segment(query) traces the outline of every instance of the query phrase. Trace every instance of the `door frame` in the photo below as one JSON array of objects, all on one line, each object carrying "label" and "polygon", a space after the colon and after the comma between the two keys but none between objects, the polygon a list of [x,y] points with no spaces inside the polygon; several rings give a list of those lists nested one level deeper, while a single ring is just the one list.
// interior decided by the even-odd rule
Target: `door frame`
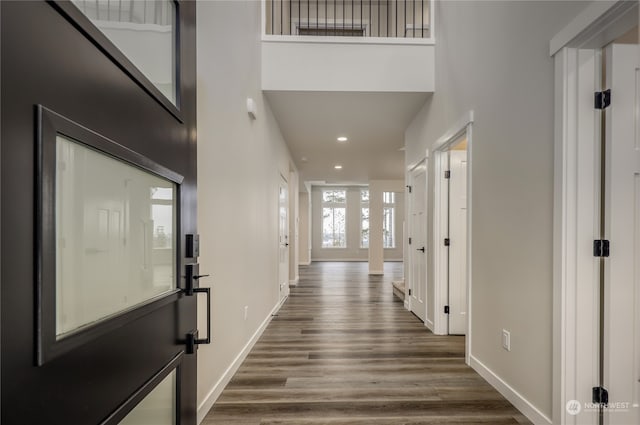
[{"label": "door frame", "polygon": [[[287,228],[285,232],[287,241],[286,243],[289,244],[290,228],[289,222],[290,218],[290,188],[289,179],[281,172],[279,172],[280,180],[278,185],[277,198],[278,199],[277,206],[277,238],[278,242],[277,259],[278,270],[277,274],[278,294],[278,304],[283,303],[289,294],[290,276],[290,244],[288,247],[286,257],[287,261],[286,268],[286,279],[282,280],[280,262],[280,250],[282,249],[281,245],[280,236],[281,231],[280,227],[281,223],[280,216],[280,208],[281,204],[280,197],[280,190],[283,186],[286,186],[287,194],[286,204],[287,216],[286,224]],[[281,286],[283,282],[286,282],[286,289]]]},{"label": "door frame", "polygon": [[[413,289],[413,262],[414,254],[411,247],[408,244],[408,236],[413,235],[413,231],[416,226],[412,217],[414,202],[414,196],[407,196],[405,204],[407,208],[408,226],[407,239],[407,250],[408,254],[407,259],[408,266],[406,270],[407,272],[409,286],[405,289]],[[416,162],[408,168],[408,179],[410,188],[415,187],[415,181],[413,177],[413,171],[424,163],[425,169],[425,218],[428,217],[428,184],[429,152],[427,149],[424,157]],[[425,280],[424,297],[425,301],[424,322],[424,326],[433,331],[433,324],[428,319],[428,314],[429,310],[428,305],[427,283],[428,269],[428,255],[425,258]],[[405,308],[411,312],[412,308],[411,297],[406,291],[405,296]],[[424,238],[428,253],[428,227],[425,222],[425,231]]]},{"label": "door frame", "polygon": [[[550,40],[550,55],[555,62],[554,195],[553,265],[553,349],[552,420],[558,424],[577,424],[577,416],[570,415],[565,408],[570,401],[590,402],[591,386],[597,385],[597,348],[598,330],[593,321],[598,312],[598,295],[594,283],[599,281],[599,272],[591,248],[594,239],[598,239],[595,225],[599,217],[598,209],[600,187],[599,174],[600,127],[592,102],[587,102],[579,95],[597,91],[601,85],[600,49],[638,24],[638,2],[619,1],[615,3],[594,2]],[[581,424],[590,417],[580,416]],[[584,282],[592,282],[592,287],[587,286]]]},{"label": "door frame", "polygon": [[473,131],[474,113],[472,109],[458,120],[454,126],[442,136],[438,140],[434,145],[434,204],[433,225],[434,285],[434,333],[438,335],[448,335],[448,319],[443,310],[448,301],[448,249],[441,243],[448,233],[445,227],[448,220],[448,204],[446,181],[444,174],[448,166],[447,161],[448,150],[462,137],[466,134],[467,142],[467,268],[466,274],[467,286],[467,304],[468,308],[467,317],[466,353],[465,357],[468,365],[471,346],[472,319],[472,305],[471,301],[472,283],[471,274],[472,262],[472,173]]}]

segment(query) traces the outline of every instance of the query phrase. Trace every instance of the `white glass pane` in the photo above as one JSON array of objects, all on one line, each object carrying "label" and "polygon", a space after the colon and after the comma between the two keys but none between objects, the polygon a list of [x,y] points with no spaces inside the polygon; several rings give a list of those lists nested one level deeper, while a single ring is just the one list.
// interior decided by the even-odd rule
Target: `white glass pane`
[{"label": "white glass pane", "polygon": [[369,208],[361,208],[361,248],[369,248]]},{"label": "white glass pane", "polygon": [[328,203],[346,203],[346,190],[324,190],[323,193],[323,202]]},{"label": "white glass pane", "polygon": [[323,208],[323,237],[322,246],[326,248],[339,248],[346,247],[346,231],[345,227],[346,219],[346,208]]},{"label": "white glass pane", "polygon": [[135,407],[120,423],[122,425],[176,425],[176,372],[174,370]]},{"label": "white glass pane", "polygon": [[109,1],[103,0],[71,0],[93,23],[172,103],[176,103],[176,63],[174,49],[176,37],[175,24],[175,5],[173,1],[162,0]]},{"label": "white glass pane", "polygon": [[361,190],[361,202],[366,203],[364,202],[369,202],[369,190]]},{"label": "white glass pane", "polygon": [[395,248],[394,221],[394,217],[395,207],[385,207],[383,210],[383,248]]},{"label": "white glass pane", "polygon": [[[176,288],[176,184],[60,136],[57,136],[56,191],[56,334],[59,338],[105,318],[132,308],[141,303],[169,292]],[[162,193],[163,199],[154,199],[154,193]]]}]

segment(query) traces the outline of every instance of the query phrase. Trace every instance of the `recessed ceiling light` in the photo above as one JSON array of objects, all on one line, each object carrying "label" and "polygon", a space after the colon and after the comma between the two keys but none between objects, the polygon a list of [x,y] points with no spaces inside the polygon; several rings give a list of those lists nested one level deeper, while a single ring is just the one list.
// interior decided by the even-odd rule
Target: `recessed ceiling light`
[{"label": "recessed ceiling light", "polygon": [[345,142],[349,139],[348,138],[344,136],[341,136],[336,139],[340,142]]},{"label": "recessed ceiling light", "polygon": [[306,157],[302,157],[301,160],[303,162],[307,162],[308,160],[308,158]]},{"label": "recessed ceiling light", "polygon": [[335,165],[334,168],[338,170],[342,169],[343,168],[342,165]]}]

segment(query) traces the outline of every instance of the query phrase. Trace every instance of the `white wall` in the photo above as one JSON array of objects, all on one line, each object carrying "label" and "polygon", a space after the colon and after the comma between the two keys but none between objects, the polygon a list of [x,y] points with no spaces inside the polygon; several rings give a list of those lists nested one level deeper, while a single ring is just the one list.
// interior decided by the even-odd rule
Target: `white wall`
[{"label": "white wall", "polygon": [[[515,391],[537,421],[543,423],[552,413],[552,246],[553,182],[553,62],[548,53],[550,38],[588,3],[577,1],[557,2],[520,1],[516,2],[461,1],[437,3],[435,14],[437,25],[436,66],[437,92],[427,101],[405,133],[407,165],[414,164],[424,156],[425,148],[433,149],[433,144],[469,110],[474,110],[472,162],[472,292],[471,303],[472,325],[471,348],[472,366],[491,372]],[[510,330],[512,351],[508,352],[501,348],[501,329]],[[433,279],[433,259],[429,248],[428,281]],[[433,211],[428,216],[429,239],[433,234]],[[433,206],[433,187],[431,183],[428,205]],[[429,182],[435,181],[432,170]]]},{"label": "white wall", "polygon": [[[221,390],[233,369],[235,359],[267,319],[278,302],[278,188],[280,175],[289,176],[291,158],[274,117],[260,90],[260,2],[199,2],[197,7],[198,79],[198,225],[201,238],[200,270],[213,276],[200,282],[212,287],[212,345],[200,346],[198,353],[198,419],[202,418]],[[245,109],[247,96],[254,98],[258,108],[257,120],[251,121]],[[204,329],[204,299],[199,306],[199,328]],[[248,306],[248,318],[244,319],[244,306]]]},{"label": "white wall", "polygon": [[[364,186],[348,186],[343,188],[347,190],[347,215],[346,220],[347,248],[322,248],[322,191],[324,187],[314,185],[311,193],[311,204],[312,218],[311,223],[312,239],[311,257],[313,261],[367,261],[369,257],[369,249],[360,247],[360,190],[367,188]],[[380,193],[379,212],[380,216],[379,227],[379,244],[373,244],[380,247],[380,259],[379,270],[382,270],[382,261],[402,261],[403,253],[402,243],[403,239],[404,195],[402,191],[396,194],[396,214],[395,218],[396,248],[382,249],[382,190]],[[404,186],[401,180],[390,187],[388,191],[396,191]],[[371,235],[374,233],[370,222],[370,246],[373,242]],[[373,213],[370,202],[370,220]]]},{"label": "white wall", "polygon": [[309,192],[300,192],[299,195],[299,264],[304,265],[310,264],[311,260],[311,208]]},{"label": "white wall", "polygon": [[292,165],[292,170],[289,175],[288,183],[289,209],[289,251],[290,255],[289,262],[289,279],[291,284],[297,284],[299,277],[298,267],[299,265],[299,182],[298,173],[294,170]]},{"label": "white wall", "polygon": [[341,43],[322,43],[283,41],[263,41],[262,46],[262,89],[267,90],[374,92],[432,92],[435,86],[433,70],[434,66],[434,46],[422,44],[390,44],[386,43],[370,44],[361,42]]}]

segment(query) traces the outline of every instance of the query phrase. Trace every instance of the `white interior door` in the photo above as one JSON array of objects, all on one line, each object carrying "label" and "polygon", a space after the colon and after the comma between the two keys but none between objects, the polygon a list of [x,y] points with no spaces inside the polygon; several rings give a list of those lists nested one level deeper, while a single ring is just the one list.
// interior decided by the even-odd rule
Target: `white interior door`
[{"label": "white interior door", "polygon": [[449,282],[448,299],[449,311],[448,324],[449,334],[465,335],[467,328],[467,152],[462,150],[453,150],[449,152],[450,158],[449,201],[449,237],[450,241],[449,252]]},{"label": "white interior door", "polygon": [[639,396],[640,388],[640,190],[640,85],[640,74],[636,45],[611,45],[606,50],[607,70],[607,87],[611,88],[612,97],[611,104],[606,113],[606,139],[605,234],[612,244],[605,274],[604,387],[609,391],[609,403],[629,403],[605,410],[605,423],[612,425],[640,424]]},{"label": "white interior door", "polygon": [[410,308],[412,312],[424,322],[426,318],[426,304],[425,300],[426,296],[426,162],[423,162],[411,171],[411,177],[412,184],[411,221],[411,245],[409,245],[411,260]]},{"label": "white interior door", "polygon": [[289,229],[288,212],[289,214],[288,189],[288,184],[285,178],[281,176],[279,191],[279,283],[280,299],[282,299],[289,294],[289,243],[288,239]]}]

